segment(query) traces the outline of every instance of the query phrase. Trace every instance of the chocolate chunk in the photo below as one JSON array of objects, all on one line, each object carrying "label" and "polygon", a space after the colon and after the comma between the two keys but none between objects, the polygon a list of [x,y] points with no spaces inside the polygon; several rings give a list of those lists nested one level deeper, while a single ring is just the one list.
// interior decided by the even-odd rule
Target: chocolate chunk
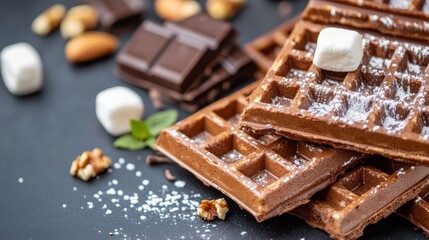
[{"label": "chocolate chunk", "polygon": [[142,14],[147,4],[145,0],[84,0],[89,4],[96,8],[99,15],[99,23],[103,29],[110,29],[124,26],[130,24],[136,23],[140,23],[142,19]]},{"label": "chocolate chunk", "polygon": [[163,99],[172,101],[179,104],[183,109],[190,111],[194,111],[203,106],[211,102],[215,98],[219,97],[220,94],[248,80],[255,70],[255,67],[252,60],[238,47],[234,47],[231,51],[228,56],[223,59],[220,64],[217,65],[209,76],[205,76],[199,81],[194,82],[185,93],[180,93],[149,82],[145,81],[128,68],[124,67],[124,65],[119,64],[117,68],[118,75],[123,79],[135,85],[148,89],[155,89],[163,94],[157,95]]},{"label": "chocolate chunk", "polygon": [[148,83],[180,93],[186,92],[191,85],[197,81],[201,81],[207,74],[211,73],[212,68],[216,66],[226,53],[228,53],[232,47],[235,40],[236,34],[232,26],[225,22],[214,20],[202,13],[179,22],[172,23],[168,22],[163,26],[146,20],[138,29],[127,45],[118,56],[118,64],[120,68],[144,82],[143,84]]},{"label": "chocolate chunk", "polygon": [[146,158],[146,163],[149,165],[164,164],[171,163],[171,161],[166,156],[160,155],[148,155]]}]

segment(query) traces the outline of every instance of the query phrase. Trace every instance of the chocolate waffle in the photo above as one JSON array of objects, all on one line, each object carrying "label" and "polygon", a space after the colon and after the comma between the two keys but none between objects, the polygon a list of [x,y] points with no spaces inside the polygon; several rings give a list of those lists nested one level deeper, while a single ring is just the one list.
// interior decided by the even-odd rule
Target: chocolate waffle
[{"label": "chocolate waffle", "polygon": [[[397,163],[391,160],[376,156],[373,156],[360,165],[354,168],[341,177],[333,184],[326,189],[318,193],[314,196],[309,204],[299,207],[293,211],[291,213],[306,220],[311,226],[319,228],[329,233],[332,238],[339,239],[355,239],[363,235],[363,231],[366,226],[374,223],[391,214],[399,207],[403,204],[419,195],[422,190],[429,187],[429,167],[423,166],[415,166],[403,163]],[[427,213],[427,210],[420,213]]]},{"label": "chocolate waffle", "polygon": [[253,40],[249,43],[245,45],[244,50],[253,60],[256,63],[260,70],[264,75],[268,71],[274,60],[280,51],[284,43],[289,35],[292,31],[295,24],[298,18],[297,17],[284,23],[273,30]]},{"label": "chocolate waffle", "polygon": [[350,73],[342,74],[321,70],[311,63],[319,31],[328,26],[302,20],[297,25],[262,83],[250,97],[251,101],[243,113],[240,124],[245,131],[260,134],[277,134],[292,138],[330,144],[337,147],[382,155],[415,163],[429,164],[429,67],[429,46],[396,38],[395,39],[359,29],[363,37],[364,53],[362,63],[356,71]]},{"label": "chocolate waffle", "polygon": [[376,31],[386,34],[415,39],[419,39],[429,41],[429,2],[422,0],[312,0],[302,15],[303,19],[328,24],[337,24]]},{"label": "chocolate waffle", "polygon": [[429,187],[427,187],[420,196],[414,199],[403,206],[397,210],[397,213],[405,218],[411,222],[418,227],[421,228],[426,236],[429,237]]},{"label": "chocolate waffle", "polygon": [[157,141],[157,149],[189,171],[206,184],[218,189],[235,201],[254,216],[258,221],[262,221],[290,210],[300,205],[307,203],[312,195],[335,181],[336,177],[362,159],[366,155],[345,150],[335,150],[329,147],[303,142],[298,142],[270,135],[248,135],[238,129],[238,122],[241,112],[247,103],[246,98],[256,86],[255,83],[211,105],[169,128],[164,130],[160,135]]},{"label": "chocolate waffle", "polygon": [[415,17],[419,17],[429,19],[429,1],[425,0],[330,0],[333,1],[340,2],[356,6],[378,10],[395,14],[401,14],[407,16]]}]

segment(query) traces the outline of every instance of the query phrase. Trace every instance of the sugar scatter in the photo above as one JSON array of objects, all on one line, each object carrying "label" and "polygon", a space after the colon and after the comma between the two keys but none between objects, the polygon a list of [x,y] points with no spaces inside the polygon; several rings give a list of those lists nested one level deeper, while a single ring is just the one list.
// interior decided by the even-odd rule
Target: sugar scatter
[{"label": "sugar scatter", "polygon": [[[124,174],[129,174],[126,181],[127,185],[126,189],[121,187],[121,181],[115,179],[105,182],[105,185],[98,188],[92,194],[88,194],[87,189],[82,196],[85,203],[83,206],[70,206],[85,211],[95,211],[105,218],[111,218],[112,221],[118,218],[122,218],[128,221],[127,225],[137,225],[142,226],[142,231],[132,234],[127,229],[120,227],[106,231],[98,230],[99,233],[108,235],[121,237],[121,239],[146,239],[144,226],[148,229],[155,224],[163,224],[167,229],[186,224],[196,231],[180,237],[186,239],[197,237],[203,239],[211,239],[213,230],[217,228],[217,224],[212,223],[196,224],[199,218],[196,214],[196,210],[202,199],[201,194],[188,190],[186,191],[180,190],[186,186],[186,182],[179,180],[175,181],[174,185],[163,185],[157,190],[149,190],[145,187],[151,184],[148,179],[143,179],[127,169],[128,165],[124,159],[117,163],[126,167],[117,169],[114,172],[120,171]],[[74,187],[72,192],[79,193],[78,189]],[[176,238],[174,231],[171,231],[172,237]],[[68,207],[64,203],[63,208]],[[152,184],[160,184],[156,182]],[[134,179],[135,184],[132,183]]]}]

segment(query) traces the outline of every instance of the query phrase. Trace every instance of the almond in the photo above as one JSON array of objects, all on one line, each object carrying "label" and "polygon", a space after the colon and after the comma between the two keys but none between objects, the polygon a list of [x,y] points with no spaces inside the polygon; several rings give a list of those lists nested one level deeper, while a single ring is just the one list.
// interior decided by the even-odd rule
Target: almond
[{"label": "almond", "polygon": [[74,38],[67,43],[65,50],[65,55],[68,60],[73,63],[78,63],[91,61],[105,56],[110,54],[114,52],[118,47],[119,42],[116,37],[107,33],[101,32],[88,32]]}]

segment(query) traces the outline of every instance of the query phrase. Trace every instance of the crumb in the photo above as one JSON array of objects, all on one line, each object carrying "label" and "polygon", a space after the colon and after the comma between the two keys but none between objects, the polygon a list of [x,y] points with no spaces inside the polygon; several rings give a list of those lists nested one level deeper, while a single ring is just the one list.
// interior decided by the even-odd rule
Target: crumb
[{"label": "crumb", "polygon": [[186,182],[182,181],[178,180],[180,181],[175,181],[174,185],[179,188],[182,188],[186,186]]},{"label": "crumb", "polygon": [[174,181],[176,178],[174,175],[173,176],[169,169],[166,169],[165,172],[165,176],[168,181]]},{"label": "crumb", "polygon": [[161,164],[171,163],[171,162],[166,156],[154,155],[148,155],[146,158],[146,162],[148,165],[152,165]]}]

